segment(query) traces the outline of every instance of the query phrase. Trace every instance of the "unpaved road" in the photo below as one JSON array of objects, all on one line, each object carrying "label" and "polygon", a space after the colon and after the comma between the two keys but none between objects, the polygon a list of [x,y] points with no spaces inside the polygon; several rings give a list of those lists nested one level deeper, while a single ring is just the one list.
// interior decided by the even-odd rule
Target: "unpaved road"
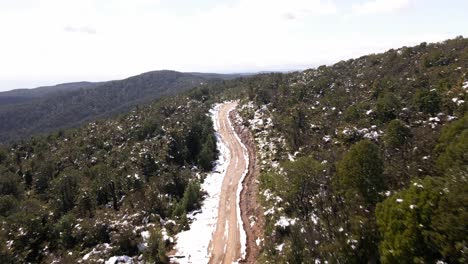
[{"label": "unpaved road", "polygon": [[219,133],[223,141],[229,149],[230,153],[230,158],[225,177],[222,186],[218,211],[218,216],[216,228],[210,243],[211,257],[209,263],[215,264],[224,263],[231,263],[239,261],[241,257],[241,232],[244,232],[242,228],[242,222],[239,223],[237,210],[238,204],[238,187],[243,175],[247,168],[247,161],[245,158],[246,153],[238,139],[236,138],[234,129],[229,122],[229,112],[233,110],[237,106],[237,102],[231,102],[222,105],[220,109],[218,118],[220,127]]}]

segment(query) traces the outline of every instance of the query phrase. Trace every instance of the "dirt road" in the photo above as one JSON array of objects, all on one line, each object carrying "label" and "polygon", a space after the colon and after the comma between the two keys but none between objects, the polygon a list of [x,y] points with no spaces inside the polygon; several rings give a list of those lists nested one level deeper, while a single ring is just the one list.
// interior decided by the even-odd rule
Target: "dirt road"
[{"label": "dirt road", "polygon": [[224,143],[228,146],[230,153],[230,160],[226,172],[222,187],[218,212],[217,226],[210,243],[211,257],[209,263],[215,264],[224,263],[231,263],[239,261],[241,257],[241,232],[244,232],[242,228],[242,221],[239,222],[238,215],[238,198],[240,182],[247,169],[248,162],[245,157],[247,154],[236,136],[234,129],[229,122],[229,112],[233,110],[237,105],[236,101],[222,105],[220,109],[218,118],[220,127],[219,132]]}]

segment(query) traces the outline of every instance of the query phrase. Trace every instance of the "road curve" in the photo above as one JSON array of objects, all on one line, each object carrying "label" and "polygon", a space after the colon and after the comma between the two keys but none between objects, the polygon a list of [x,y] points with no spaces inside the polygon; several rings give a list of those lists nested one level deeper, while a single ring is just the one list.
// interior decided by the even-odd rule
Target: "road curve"
[{"label": "road curve", "polygon": [[213,264],[226,263],[231,263],[239,261],[241,257],[241,232],[245,232],[242,227],[242,223],[238,216],[238,196],[240,192],[238,189],[241,185],[240,183],[247,169],[248,161],[246,158],[248,154],[237,137],[234,130],[229,121],[229,113],[237,107],[237,102],[231,102],[221,105],[218,113],[219,127],[219,133],[223,142],[229,148],[230,154],[230,158],[222,186],[218,211],[218,217],[215,231],[210,242],[211,257],[209,263]]}]

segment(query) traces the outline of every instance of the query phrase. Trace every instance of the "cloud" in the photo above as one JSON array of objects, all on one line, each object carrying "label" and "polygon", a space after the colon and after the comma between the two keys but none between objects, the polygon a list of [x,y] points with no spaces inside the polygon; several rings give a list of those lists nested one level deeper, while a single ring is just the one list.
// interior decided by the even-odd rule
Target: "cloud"
[{"label": "cloud", "polygon": [[66,26],[64,29],[64,31],[72,33],[81,33],[92,34],[96,34],[97,32],[95,28],[87,26],[81,27]]},{"label": "cloud", "polygon": [[394,11],[402,9],[406,7],[410,4],[410,0],[373,0],[366,2],[357,4],[353,4],[352,8],[353,14],[362,15],[371,14],[375,14],[390,13]]}]

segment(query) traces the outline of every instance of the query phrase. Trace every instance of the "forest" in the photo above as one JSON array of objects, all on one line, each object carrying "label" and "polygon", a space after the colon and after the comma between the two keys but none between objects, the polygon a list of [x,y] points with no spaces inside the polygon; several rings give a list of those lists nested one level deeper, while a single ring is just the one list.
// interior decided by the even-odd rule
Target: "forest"
[{"label": "forest", "polygon": [[[299,72],[263,74],[202,84],[193,89],[137,106],[127,113],[87,123],[77,128],[65,129],[3,145],[0,152],[0,262],[63,263],[93,263],[113,255],[136,256],[151,263],[168,263],[167,255],[175,242],[173,236],[188,226],[187,213],[198,208],[203,200],[200,184],[217,156],[213,124],[207,113],[214,103],[230,100],[240,100],[239,113],[255,138],[260,168],[260,195],[266,221],[260,263],[466,263],[468,259],[467,243],[468,231],[468,186],[467,182],[468,124],[466,97],[468,86],[468,39],[459,37],[443,42],[401,48]],[[149,238],[142,248],[145,235]]]}]

